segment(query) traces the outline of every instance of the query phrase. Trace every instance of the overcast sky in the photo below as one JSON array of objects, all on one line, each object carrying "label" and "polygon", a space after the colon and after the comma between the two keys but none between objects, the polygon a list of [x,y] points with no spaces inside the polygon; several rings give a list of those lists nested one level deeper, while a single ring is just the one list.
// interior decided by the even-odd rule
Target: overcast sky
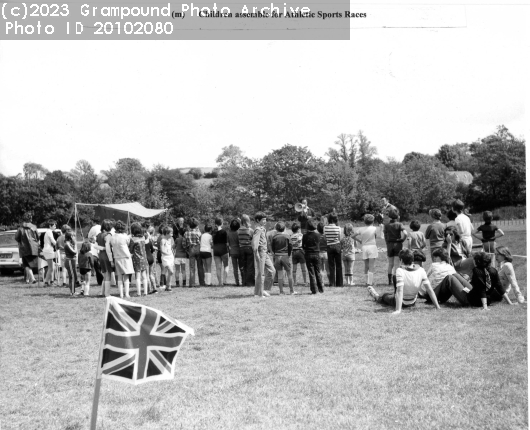
[{"label": "overcast sky", "polygon": [[352,29],[350,41],[277,41],[65,42],[0,42],[0,172],[8,176],[20,173],[25,162],[39,162],[50,170],[70,170],[79,159],[87,159],[98,172],[124,157],[139,158],[148,169],[158,162],[172,167],[213,166],[223,146],[238,145],[251,157],[260,157],[288,143],[308,147],[315,155],[322,156],[340,133],[356,133],[361,128],[378,151],[380,158],[393,157],[400,159],[409,151],[434,154],[441,145],[473,141],[494,132],[497,125],[504,124],[517,136],[527,137],[529,120],[525,113],[525,100],[528,96],[529,19],[528,6],[468,6],[463,8],[467,25],[463,28],[431,29]]}]

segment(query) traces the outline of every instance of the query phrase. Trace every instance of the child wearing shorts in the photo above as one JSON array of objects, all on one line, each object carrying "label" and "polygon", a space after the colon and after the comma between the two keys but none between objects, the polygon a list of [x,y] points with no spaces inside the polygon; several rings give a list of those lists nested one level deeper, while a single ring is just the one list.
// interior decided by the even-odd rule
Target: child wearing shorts
[{"label": "child wearing shorts", "polygon": [[354,285],[353,278],[353,270],[355,258],[355,238],[353,226],[351,223],[347,223],[344,227],[344,236],[340,242],[341,246],[342,258],[345,268],[345,273],[346,285],[352,286]]},{"label": "child wearing shorts", "polygon": [[320,271],[322,278],[324,271],[327,275],[328,279],[328,286],[329,284],[329,267],[327,249],[327,239],[324,233],[324,226],[325,226],[324,222],[319,222],[317,226],[317,230],[320,235],[319,244],[320,253],[319,251],[320,264]]},{"label": "child wearing shorts", "polygon": [[79,271],[82,279],[81,286],[81,290],[78,295],[89,296],[90,288],[90,284],[91,274],[93,267],[93,262],[91,257],[91,253],[92,245],[87,239],[82,245],[78,257],[78,261]]},{"label": "child wearing shorts", "polygon": [[211,232],[213,227],[207,223],[204,228],[204,232],[200,239],[200,255],[204,269],[204,273],[205,285],[210,286],[212,277],[211,272],[212,259],[213,243],[213,238]]},{"label": "child wearing shorts", "polygon": [[187,253],[183,245],[185,229],[181,228],[176,228],[176,234],[174,239],[175,245],[174,243],[175,270],[176,286],[179,287],[180,285],[180,275],[182,275],[182,286],[186,288],[186,271]]},{"label": "child wearing shorts", "polygon": [[358,233],[361,244],[362,259],[364,260],[364,271],[366,278],[366,287],[374,285],[373,281],[375,268],[375,262],[378,257],[378,250],[376,245],[377,227],[374,226],[375,216],[367,213],[364,217],[364,222],[366,226],[359,229]]},{"label": "child wearing shorts", "polygon": [[[164,276],[166,286],[165,291],[172,292],[171,283],[171,278],[173,274],[174,270],[174,259],[173,250],[174,244],[173,235],[173,231],[172,227],[166,226],[162,230],[163,235],[160,241],[160,258],[162,269]],[[161,284],[162,286],[162,279]]]},{"label": "child wearing shorts", "polygon": [[294,222],[291,227],[292,233],[290,237],[290,241],[292,248],[292,260],[293,280],[293,284],[297,286],[297,264],[300,264],[302,274],[304,283],[304,286],[307,286],[307,272],[305,256],[304,252],[302,248],[302,243],[303,235],[300,231],[300,225],[298,222]]},{"label": "child wearing shorts", "polygon": [[399,261],[399,252],[402,250],[404,241],[407,237],[407,233],[403,224],[397,221],[399,214],[398,209],[392,208],[387,212],[390,218],[390,222],[384,225],[384,234],[387,247],[388,267],[388,276],[389,284],[393,283],[394,287],[394,291],[396,291],[396,272],[400,264]]},{"label": "child wearing shorts", "polygon": [[426,259],[423,251],[426,249],[426,242],[424,234],[420,231],[421,223],[417,220],[413,220],[410,224],[411,231],[409,234],[407,241],[407,246],[414,254],[414,262],[420,266],[422,266],[422,264]]},{"label": "child wearing shorts", "polygon": [[[493,215],[491,211],[484,211],[483,216],[484,224],[480,225],[474,233],[471,235],[476,238],[482,242],[484,252],[488,253],[492,259],[492,267],[495,267],[495,259],[496,239],[504,236],[504,232],[492,223]],[[477,235],[482,232],[482,238]]]}]

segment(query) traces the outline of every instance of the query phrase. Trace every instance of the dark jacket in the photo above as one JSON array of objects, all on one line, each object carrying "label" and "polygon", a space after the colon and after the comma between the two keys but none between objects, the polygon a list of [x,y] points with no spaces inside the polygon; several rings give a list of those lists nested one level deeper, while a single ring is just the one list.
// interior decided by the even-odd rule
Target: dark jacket
[{"label": "dark jacket", "polygon": [[320,252],[320,233],[313,231],[309,231],[303,235],[302,242],[302,249],[307,253],[316,253]]},{"label": "dark jacket", "polygon": [[37,228],[36,226],[30,223],[23,223],[21,227],[19,227],[15,235],[15,239],[19,245],[19,253],[21,257],[26,256],[37,256],[39,253],[39,240]]},{"label": "dark jacket", "polygon": [[[468,294],[468,300],[470,305],[479,307],[482,306],[481,298],[486,298],[488,305],[492,302],[497,302],[502,300],[505,290],[500,280],[497,270],[489,266],[487,269],[483,269],[473,268],[473,275],[471,281],[473,288]],[[487,288],[485,270],[487,270],[490,276],[491,286],[489,289]]]},{"label": "dark jacket", "polygon": [[272,237],[271,244],[271,251],[276,255],[286,255],[290,256],[292,251],[292,246],[289,239],[288,235],[284,233],[277,233]]}]

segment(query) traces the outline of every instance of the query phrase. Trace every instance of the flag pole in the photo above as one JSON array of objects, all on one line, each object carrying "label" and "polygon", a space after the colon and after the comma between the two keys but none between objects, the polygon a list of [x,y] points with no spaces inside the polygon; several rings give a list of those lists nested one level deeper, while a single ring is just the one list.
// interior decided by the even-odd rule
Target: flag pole
[{"label": "flag pole", "polygon": [[111,297],[106,297],[106,303],[104,317],[104,321],[102,331],[100,346],[98,361],[97,366],[95,388],[92,409],[91,421],[90,426],[90,430],[96,430],[97,420],[97,415],[99,402],[99,398],[101,385],[101,369],[102,353],[104,342],[105,330],[107,318]]}]

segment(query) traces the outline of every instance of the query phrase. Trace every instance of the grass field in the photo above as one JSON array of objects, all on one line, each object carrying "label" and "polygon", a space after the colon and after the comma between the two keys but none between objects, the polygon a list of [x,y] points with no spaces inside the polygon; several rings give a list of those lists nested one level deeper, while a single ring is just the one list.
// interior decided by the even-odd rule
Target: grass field
[{"label": "grass field", "polygon": [[[250,288],[228,287],[177,288],[172,292],[130,300],[160,309],[194,328],[197,336],[188,338],[178,358],[175,380],[134,386],[103,380],[98,421],[98,429],[405,429],[528,429],[527,305],[498,304],[489,312],[459,307],[450,302],[438,312],[422,303],[393,317],[390,309],[376,305],[362,287],[327,288],[323,295],[309,296],[308,288],[298,287],[299,296],[278,296],[277,286],[269,299],[254,299]],[[88,429],[105,300],[95,297],[69,297],[66,289],[27,287],[19,275],[0,278],[3,295],[0,305],[2,367],[0,429]],[[499,243],[509,246],[514,254],[526,255],[526,229],[514,226]],[[527,296],[527,259],[517,258],[513,261],[522,291]],[[379,256],[376,277],[378,291],[386,291],[386,257]],[[362,263],[356,262],[355,281],[362,284]],[[92,294],[99,294],[99,287],[93,285]]]}]

